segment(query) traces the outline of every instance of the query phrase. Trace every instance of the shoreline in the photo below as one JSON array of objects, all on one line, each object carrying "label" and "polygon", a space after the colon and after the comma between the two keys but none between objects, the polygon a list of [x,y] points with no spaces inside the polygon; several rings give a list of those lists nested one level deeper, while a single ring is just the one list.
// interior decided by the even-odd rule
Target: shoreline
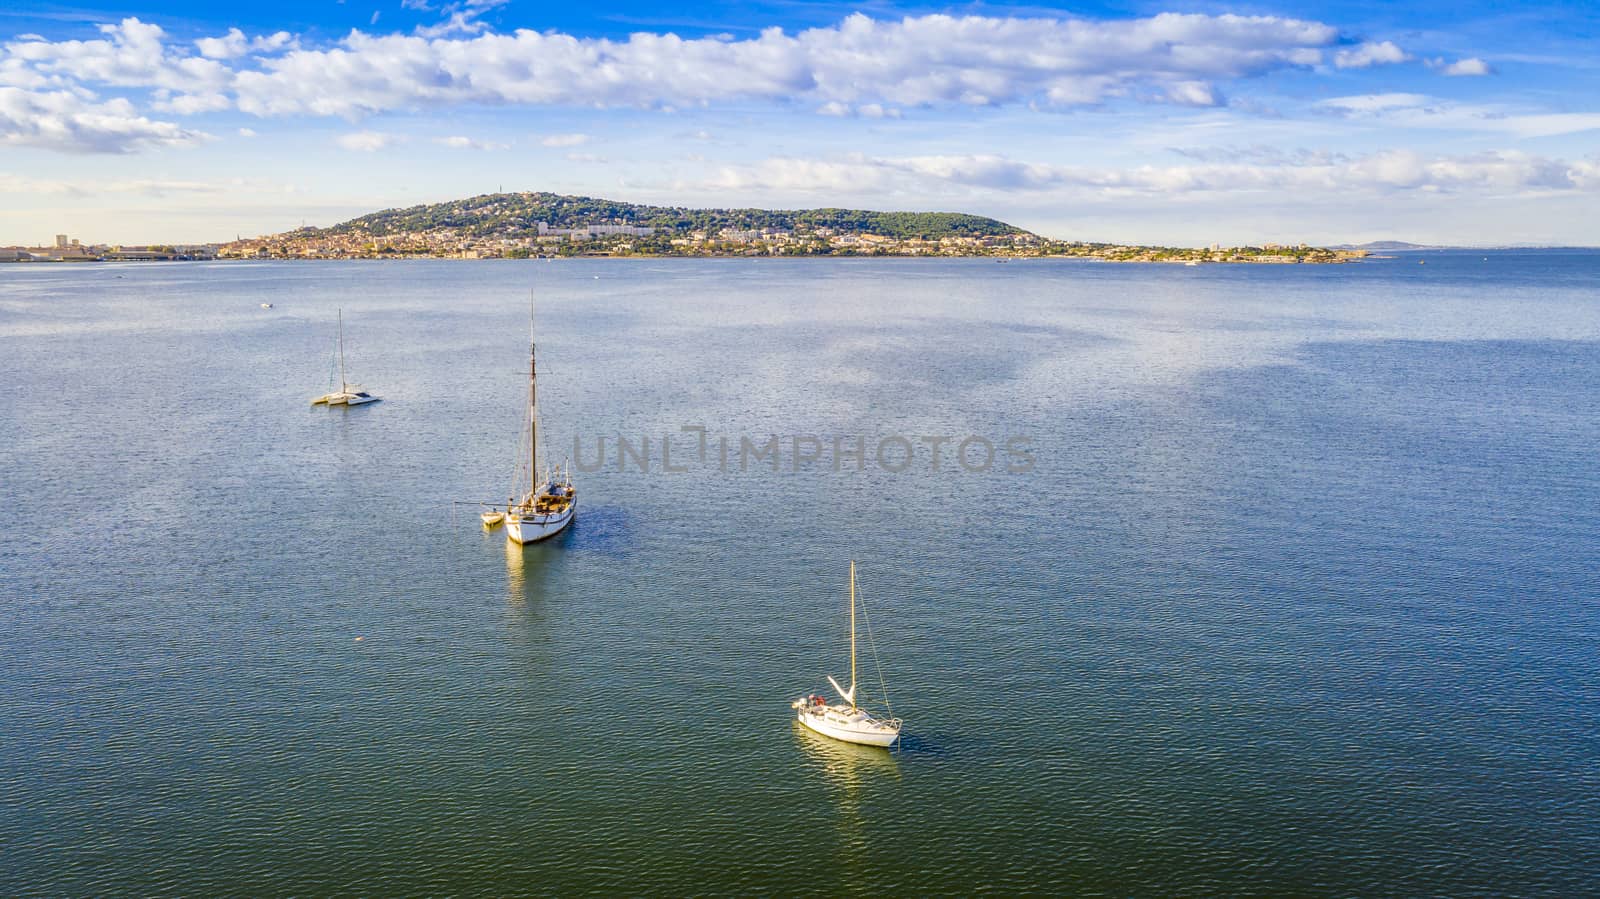
[{"label": "shoreline", "polygon": [[1059,261],[1076,261],[1111,264],[1141,264],[1182,267],[1196,267],[1220,265],[1337,265],[1397,257],[1385,255],[1352,256],[1329,259],[1281,257],[1270,260],[1254,259],[1118,258],[1081,254],[1034,255],[1024,256],[882,254],[818,254],[792,255],[770,254],[647,255],[643,254],[579,254],[562,256],[514,257],[470,257],[418,254],[386,256],[233,256],[142,259],[101,259],[97,258],[0,260],[0,265],[32,266],[51,265],[190,263],[213,262],[233,263],[266,262],[324,263],[335,262],[388,263],[424,261],[519,263],[598,260],[627,260],[649,262],[686,260],[796,261],[800,260],[857,261],[918,260],[988,260],[997,263]]}]

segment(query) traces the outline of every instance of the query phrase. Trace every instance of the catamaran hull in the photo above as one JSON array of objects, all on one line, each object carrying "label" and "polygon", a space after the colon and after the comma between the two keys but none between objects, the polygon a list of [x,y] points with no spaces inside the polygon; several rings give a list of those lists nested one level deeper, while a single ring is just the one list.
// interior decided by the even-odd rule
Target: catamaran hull
[{"label": "catamaran hull", "polygon": [[524,516],[512,514],[506,516],[505,521],[508,539],[519,544],[526,544],[541,541],[557,535],[569,525],[575,517],[576,511],[575,501],[559,514]]},{"label": "catamaran hull", "polygon": [[878,730],[864,731],[838,726],[819,716],[800,711],[797,718],[802,725],[815,732],[840,741],[870,746],[887,747],[893,744],[899,737],[899,732]]}]

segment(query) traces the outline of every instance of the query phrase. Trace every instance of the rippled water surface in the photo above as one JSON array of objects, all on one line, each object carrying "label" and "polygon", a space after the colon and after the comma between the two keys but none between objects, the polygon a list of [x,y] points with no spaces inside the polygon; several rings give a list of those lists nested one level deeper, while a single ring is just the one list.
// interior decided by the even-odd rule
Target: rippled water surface
[{"label": "rippled water surface", "polygon": [[[1335,267],[1173,267],[969,261],[635,261],[0,266],[0,891],[6,894],[657,893],[1556,894],[1600,889],[1600,254],[1459,252]],[[545,435],[586,465],[578,524],[558,541],[516,550],[452,501],[504,498],[515,470],[530,287],[538,288]],[[855,557],[904,747],[893,755],[828,743],[796,728],[786,703],[847,673],[844,577]],[[357,410],[308,406],[327,387],[336,307],[344,309],[352,374],[385,400]],[[978,437],[1031,452],[1031,471],[966,470],[922,437]],[[649,472],[616,464],[616,438],[649,445]],[[780,458],[738,461],[740,437],[762,446],[777,434]]]}]

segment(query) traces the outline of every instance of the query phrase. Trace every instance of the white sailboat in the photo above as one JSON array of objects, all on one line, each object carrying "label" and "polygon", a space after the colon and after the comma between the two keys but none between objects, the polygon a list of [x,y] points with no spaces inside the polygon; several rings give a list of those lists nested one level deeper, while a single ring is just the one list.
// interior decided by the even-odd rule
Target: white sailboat
[{"label": "white sailboat", "polygon": [[312,400],[312,404],[341,405],[355,406],[378,401],[380,398],[347,381],[342,334],[342,308],[338,313],[337,355],[339,367],[340,387],[339,391],[323,395]]},{"label": "white sailboat", "polygon": [[[850,571],[850,627],[851,685],[847,690],[829,675],[828,679],[844,702],[840,704],[829,704],[821,695],[808,695],[794,701],[790,706],[796,710],[800,724],[818,733],[841,741],[871,746],[888,747],[899,739],[902,719],[876,717],[857,705],[856,614],[855,564],[852,560]],[[872,646],[875,666],[876,653]]]},{"label": "white sailboat", "polygon": [[519,544],[531,543],[550,538],[561,532],[574,520],[576,513],[576,491],[564,467],[541,470],[539,463],[539,424],[536,383],[536,344],[530,337],[530,360],[527,417],[529,451],[526,461],[531,489],[518,500],[509,501],[504,516],[508,539]]}]

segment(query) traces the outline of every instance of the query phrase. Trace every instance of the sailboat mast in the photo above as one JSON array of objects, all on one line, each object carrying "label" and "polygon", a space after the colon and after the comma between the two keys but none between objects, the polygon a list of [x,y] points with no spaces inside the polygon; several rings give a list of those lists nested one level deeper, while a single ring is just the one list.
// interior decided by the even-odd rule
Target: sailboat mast
[{"label": "sailboat mast", "polygon": [[338,322],[337,337],[341,386],[341,392],[348,393],[348,388],[346,379],[344,351],[342,339],[342,307],[338,309]]},{"label": "sailboat mast", "polygon": [[530,447],[530,469],[531,489],[537,491],[539,475],[537,463],[538,421],[536,395],[536,343],[534,337],[534,309],[532,293],[530,291],[530,370],[529,393]]},{"label": "sailboat mast", "polygon": [[855,608],[856,600],[855,577],[855,563],[852,559],[850,570],[850,615],[851,637],[851,691],[850,700],[852,709],[857,708],[855,699],[857,681]]}]

